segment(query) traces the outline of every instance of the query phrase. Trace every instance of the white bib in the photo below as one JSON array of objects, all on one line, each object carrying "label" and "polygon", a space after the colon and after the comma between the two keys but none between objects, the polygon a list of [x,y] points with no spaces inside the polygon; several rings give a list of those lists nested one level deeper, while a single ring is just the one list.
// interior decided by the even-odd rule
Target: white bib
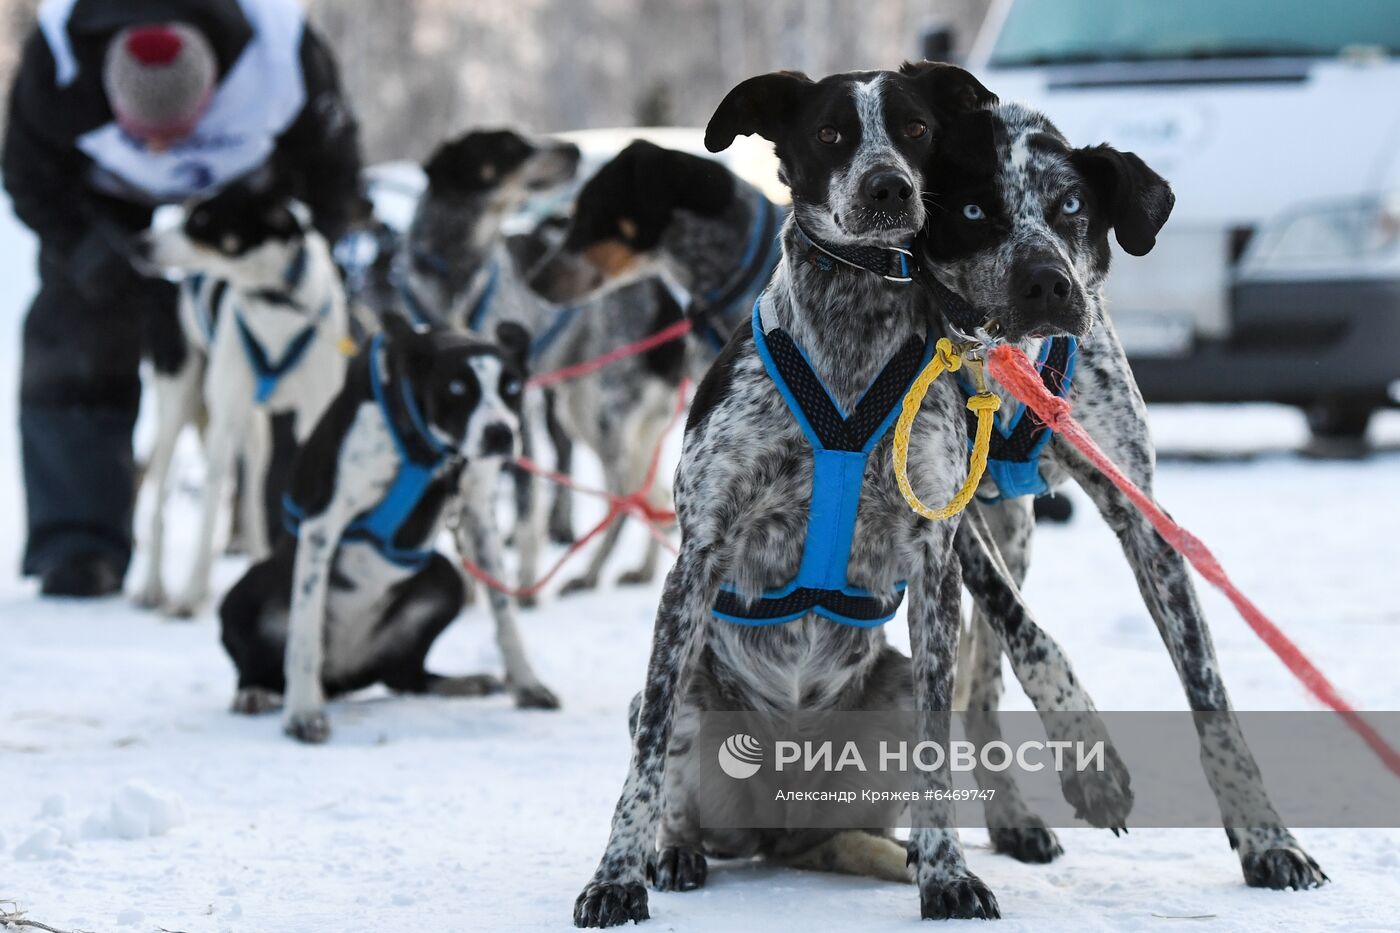
[{"label": "white bib", "polygon": [[[273,153],[277,137],[287,129],[302,110],[307,96],[299,58],[305,21],[300,7],[290,0],[238,0],[254,34],[218,88],[193,134],[165,151],[153,152],[113,122],[80,136],[76,145],[105,173],[155,201],[175,201],[211,193],[264,165]],[[77,67],[67,30],[67,19],[77,0],[46,0],[39,12],[40,25],[53,53],[59,86],[66,86],[76,79]]]}]

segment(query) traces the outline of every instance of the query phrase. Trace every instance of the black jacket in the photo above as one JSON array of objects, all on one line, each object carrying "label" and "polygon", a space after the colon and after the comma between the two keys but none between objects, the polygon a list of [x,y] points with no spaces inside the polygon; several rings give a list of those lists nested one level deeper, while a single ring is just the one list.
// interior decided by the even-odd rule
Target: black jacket
[{"label": "black jacket", "polygon": [[[28,38],[10,96],[9,119],[0,164],[6,189],[21,220],[39,234],[49,261],[67,262],[97,228],[129,233],[146,227],[152,214],[152,206],[99,192],[86,183],[91,160],[75,145],[79,137],[113,120],[100,77],[109,37],[127,25],[180,20],[200,28],[214,48],[222,79],[254,34],[237,0],[77,0],[67,25],[80,72],[69,87],[58,87],[54,57],[39,29]],[[275,183],[309,205],[318,228],[333,240],[343,233],[358,206],[361,161],[357,125],[342,93],[335,61],[325,44],[308,26],[304,33],[300,54],[307,99],[301,112],[279,138],[270,164]]]}]

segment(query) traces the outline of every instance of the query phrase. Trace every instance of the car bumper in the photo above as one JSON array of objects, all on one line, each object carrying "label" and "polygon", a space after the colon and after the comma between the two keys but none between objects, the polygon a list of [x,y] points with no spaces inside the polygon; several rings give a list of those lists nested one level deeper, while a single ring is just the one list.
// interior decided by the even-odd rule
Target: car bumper
[{"label": "car bumper", "polygon": [[1384,403],[1390,386],[1400,380],[1400,280],[1327,280],[1236,284],[1231,293],[1231,335],[1227,340],[1199,342],[1189,354],[1178,357],[1129,357],[1136,378],[1146,400],[1167,402],[1260,401],[1306,404],[1326,399],[1361,399]]}]

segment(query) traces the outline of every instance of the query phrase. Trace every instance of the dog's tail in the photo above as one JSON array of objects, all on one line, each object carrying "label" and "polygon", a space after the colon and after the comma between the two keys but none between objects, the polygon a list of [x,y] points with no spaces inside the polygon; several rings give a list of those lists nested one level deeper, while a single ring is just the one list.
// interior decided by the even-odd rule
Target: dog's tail
[{"label": "dog's tail", "polygon": [[788,866],[803,869],[848,874],[902,883],[912,883],[912,875],[908,868],[906,847],[892,838],[857,830],[846,830],[838,833],[816,846],[796,855],[783,857],[780,862]]}]

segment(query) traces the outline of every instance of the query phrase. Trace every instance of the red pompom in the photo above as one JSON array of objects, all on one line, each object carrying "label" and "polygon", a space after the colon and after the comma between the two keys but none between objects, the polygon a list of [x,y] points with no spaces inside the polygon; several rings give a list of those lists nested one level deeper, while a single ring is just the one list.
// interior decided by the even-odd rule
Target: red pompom
[{"label": "red pompom", "polygon": [[152,26],[135,29],[130,32],[126,40],[127,51],[142,64],[149,66],[162,66],[167,65],[174,60],[183,47],[183,41],[177,33],[165,26]]}]

